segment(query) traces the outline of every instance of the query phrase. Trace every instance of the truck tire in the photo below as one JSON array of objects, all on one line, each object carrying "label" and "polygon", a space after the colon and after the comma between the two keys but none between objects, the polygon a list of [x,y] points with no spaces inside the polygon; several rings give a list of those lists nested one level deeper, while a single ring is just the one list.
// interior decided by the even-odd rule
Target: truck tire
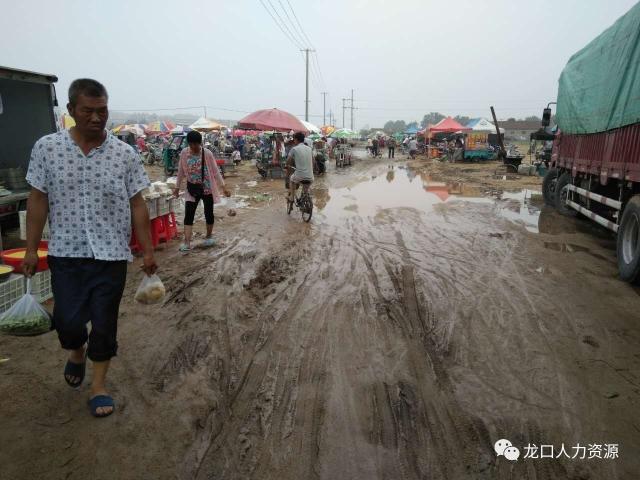
[{"label": "truck tire", "polygon": [[542,187],[542,192],[544,201],[546,205],[554,207],[555,205],[555,192],[558,176],[558,172],[556,168],[550,168],[547,172],[543,180]]},{"label": "truck tire", "polygon": [[640,281],[640,195],[634,195],[624,209],[617,236],[617,259],[620,278],[625,281],[631,283]]},{"label": "truck tire", "polygon": [[558,178],[556,185],[554,194],[555,200],[555,206],[559,213],[566,216],[573,217],[577,216],[577,211],[573,209],[566,204],[566,201],[568,193],[568,186],[571,182],[571,175],[567,172],[563,172]]}]

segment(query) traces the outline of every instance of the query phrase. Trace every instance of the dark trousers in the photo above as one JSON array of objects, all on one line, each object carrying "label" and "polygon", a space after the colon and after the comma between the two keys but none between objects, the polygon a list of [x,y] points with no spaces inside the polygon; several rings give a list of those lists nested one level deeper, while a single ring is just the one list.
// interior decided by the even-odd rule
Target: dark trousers
[{"label": "dark trousers", "polygon": [[[87,355],[90,360],[99,362],[111,359],[117,352],[117,323],[120,304],[126,281],[127,261],[105,261],[88,258],[68,258],[48,256],[48,262],[51,273],[51,278],[54,300],[53,325],[57,332],[62,348],[70,350],[80,349],[88,341]],[[87,331],[87,322],[91,322],[91,333]]]},{"label": "dark trousers", "polygon": [[[206,195],[202,197],[206,222],[207,225],[214,225],[214,201],[212,195]],[[185,212],[184,225],[191,226],[193,225],[196,210],[200,200],[200,198],[196,198],[194,203],[189,201],[185,202]]]},{"label": "dark trousers", "polygon": [[388,158],[395,158],[395,147],[388,147]]}]

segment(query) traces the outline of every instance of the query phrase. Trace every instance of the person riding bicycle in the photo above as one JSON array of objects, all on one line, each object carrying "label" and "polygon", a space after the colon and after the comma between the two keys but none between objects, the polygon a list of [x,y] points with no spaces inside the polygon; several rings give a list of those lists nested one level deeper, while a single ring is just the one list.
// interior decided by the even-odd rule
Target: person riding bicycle
[{"label": "person riding bicycle", "polygon": [[[295,132],[293,139],[295,146],[290,151],[287,158],[287,176],[289,179],[289,194],[288,198],[291,202],[295,197],[295,192],[299,184],[307,181],[311,183],[314,179],[313,170],[313,162],[312,149],[304,143],[305,135],[301,132]],[[291,173],[292,167],[295,167],[295,171]]]}]

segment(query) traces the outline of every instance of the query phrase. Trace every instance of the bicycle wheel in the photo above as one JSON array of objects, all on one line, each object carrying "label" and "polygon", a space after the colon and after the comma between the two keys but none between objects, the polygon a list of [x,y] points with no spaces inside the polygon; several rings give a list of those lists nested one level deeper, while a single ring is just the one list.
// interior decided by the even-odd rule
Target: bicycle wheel
[{"label": "bicycle wheel", "polygon": [[313,204],[310,195],[306,194],[301,200],[301,204],[300,207],[303,221],[307,223],[311,220],[313,209]]}]

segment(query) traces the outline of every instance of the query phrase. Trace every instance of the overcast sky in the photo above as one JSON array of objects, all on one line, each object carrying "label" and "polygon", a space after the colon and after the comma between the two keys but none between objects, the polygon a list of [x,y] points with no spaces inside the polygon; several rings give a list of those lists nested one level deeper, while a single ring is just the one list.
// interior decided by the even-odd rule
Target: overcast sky
[{"label": "overcast sky", "polygon": [[[432,0],[244,0],[224,1],[24,0],[3,2],[0,17],[0,65],[58,75],[60,105],[66,104],[68,84],[76,77],[92,77],[104,83],[109,91],[111,110],[159,110],[208,105],[208,117],[237,119],[256,109],[276,107],[304,117],[305,67],[299,47],[314,46],[317,52],[310,83],[310,122],[321,124],[324,118],[321,91],[328,91],[327,104],[342,125],[342,99],[355,90],[355,127],[380,127],[388,120],[419,120],[431,110],[450,115],[489,116],[489,105],[494,104],[499,118],[539,115],[547,102],[555,100],[558,78],[567,59],[637,3],[633,0],[465,0],[444,2]],[[286,23],[291,36],[301,37],[295,43],[282,32],[265,8],[272,9],[270,14]],[[294,11],[304,32],[297,25]]]}]

